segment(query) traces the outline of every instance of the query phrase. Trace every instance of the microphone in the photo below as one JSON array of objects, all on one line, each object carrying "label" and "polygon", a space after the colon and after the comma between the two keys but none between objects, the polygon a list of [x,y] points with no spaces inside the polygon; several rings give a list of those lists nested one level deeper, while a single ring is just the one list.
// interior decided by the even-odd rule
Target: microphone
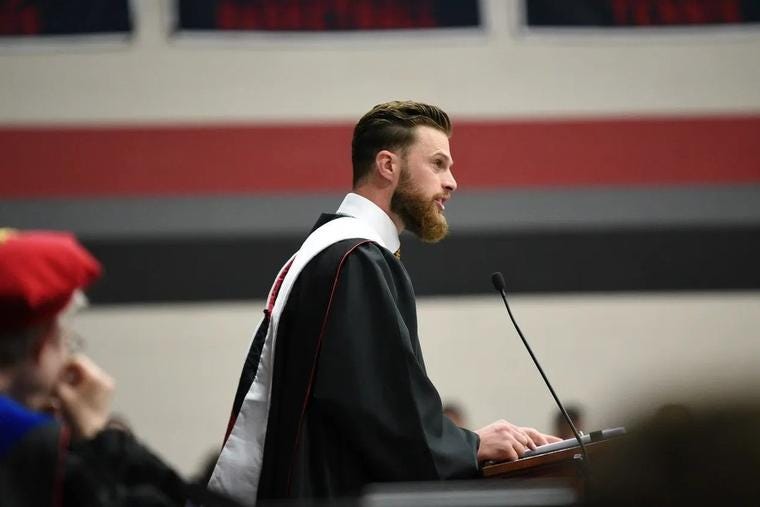
[{"label": "microphone", "polygon": [[573,422],[554,390],[552,386],[530,346],[513,316],[506,297],[506,286],[504,278],[501,272],[494,272],[491,276],[491,280],[495,288],[501,295],[511,320],[521,339],[543,379],[567,423],[571,429],[576,440],[580,447],[584,462],[587,468],[589,464],[588,455],[584,444],[580,435]]}]

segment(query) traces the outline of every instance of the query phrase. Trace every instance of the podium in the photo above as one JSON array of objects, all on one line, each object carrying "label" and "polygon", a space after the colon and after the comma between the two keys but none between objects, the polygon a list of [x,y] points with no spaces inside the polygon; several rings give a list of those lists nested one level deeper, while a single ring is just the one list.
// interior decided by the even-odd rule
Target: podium
[{"label": "podium", "polygon": [[[584,477],[581,458],[582,454],[578,445],[569,448],[543,454],[520,459],[515,461],[491,464],[482,468],[482,477],[487,478],[516,479],[552,479],[565,483],[575,489],[582,497],[584,490]],[[613,453],[625,436],[620,436],[585,444],[592,470],[595,460],[609,454]]]}]

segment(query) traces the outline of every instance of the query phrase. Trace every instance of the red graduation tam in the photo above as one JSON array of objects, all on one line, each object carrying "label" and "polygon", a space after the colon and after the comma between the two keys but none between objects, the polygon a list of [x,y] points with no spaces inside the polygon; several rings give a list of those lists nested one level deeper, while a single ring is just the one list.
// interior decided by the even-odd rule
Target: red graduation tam
[{"label": "red graduation tam", "polygon": [[76,290],[87,286],[101,275],[101,266],[77,241],[71,233],[40,231],[19,232],[7,229],[0,229],[0,332],[17,330],[41,322],[58,314],[68,303]]}]

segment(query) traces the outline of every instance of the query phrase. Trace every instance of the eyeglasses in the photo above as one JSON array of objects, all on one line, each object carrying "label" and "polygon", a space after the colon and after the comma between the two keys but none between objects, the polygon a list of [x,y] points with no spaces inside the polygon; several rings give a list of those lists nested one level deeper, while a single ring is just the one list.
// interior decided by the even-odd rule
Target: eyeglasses
[{"label": "eyeglasses", "polygon": [[83,336],[73,329],[68,327],[63,330],[62,337],[63,342],[66,346],[70,354],[77,354],[83,352],[85,349],[86,342]]}]

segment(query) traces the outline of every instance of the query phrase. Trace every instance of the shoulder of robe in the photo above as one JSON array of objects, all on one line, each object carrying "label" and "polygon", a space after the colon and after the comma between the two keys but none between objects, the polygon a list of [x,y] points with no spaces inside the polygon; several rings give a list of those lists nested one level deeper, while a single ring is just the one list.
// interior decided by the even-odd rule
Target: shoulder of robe
[{"label": "shoulder of robe", "polygon": [[[344,266],[350,264],[361,266],[362,268],[376,272],[389,280],[394,277],[394,266],[397,270],[398,262],[391,252],[378,244],[371,241],[354,239],[345,241],[350,245],[349,249],[343,246],[345,253]],[[334,246],[339,246],[341,242]]]}]

